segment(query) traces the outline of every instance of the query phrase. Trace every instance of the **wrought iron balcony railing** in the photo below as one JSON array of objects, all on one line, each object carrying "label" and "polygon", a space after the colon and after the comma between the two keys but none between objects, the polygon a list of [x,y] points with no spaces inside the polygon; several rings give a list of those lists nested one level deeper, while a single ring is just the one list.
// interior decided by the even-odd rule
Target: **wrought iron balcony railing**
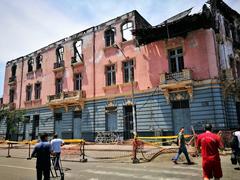
[{"label": "wrought iron balcony railing", "polygon": [[63,60],[59,62],[55,62],[54,65],[54,69],[55,69],[59,68],[64,67],[64,60]]},{"label": "wrought iron balcony railing", "polygon": [[64,92],[54,95],[49,95],[48,98],[48,102],[50,102],[50,103],[54,101],[63,101],[71,99],[78,100],[82,99],[86,97],[85,91],[66,91],[68,92]]},{"label": "wrought iron balcony railing", "polygon": [[166,84],[174,82],[186,81],[187,80],[192,80],[192,73],[190,69],[183,69],[182,72],[170,73],[164,73],[160,75],[160,84]]},{"label": "wrought iron balcony railing", "polygon": [[9,83],[15,82],[16,80],[16,76],[11,76],[13,77],[9,77]]}]

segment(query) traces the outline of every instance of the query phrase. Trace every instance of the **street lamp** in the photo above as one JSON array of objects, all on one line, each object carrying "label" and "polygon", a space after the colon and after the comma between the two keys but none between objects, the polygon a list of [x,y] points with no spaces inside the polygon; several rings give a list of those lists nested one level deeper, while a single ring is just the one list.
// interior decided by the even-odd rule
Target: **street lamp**
[{"label": "street lamp", "polygon": [[[133,75],[133,71],[131,74],[130,80],[131,80],[132,96],[132,108],[133,124],[133,134],[135,138],[137,135],[137,127],[136,118],[135,113],[136,115],[135,110],[134,95],[134,84],[133,80],[134,82]],[[114,44],[113,47],[119,49],[125,58],[125,59],[129,59],[129,57],[125,55],[122,49],[116,44]]]}]

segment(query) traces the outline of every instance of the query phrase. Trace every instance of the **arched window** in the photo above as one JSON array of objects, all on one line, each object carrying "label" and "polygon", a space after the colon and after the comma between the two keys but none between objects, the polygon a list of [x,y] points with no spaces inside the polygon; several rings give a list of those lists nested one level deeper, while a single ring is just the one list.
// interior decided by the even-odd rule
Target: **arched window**
[{"label": "arched window", "polygon": [[59,62],[63,61],[64,49],[64,47],[63,46],[59,46],[56,50],[57,62],[57,63],[61,63]]},{"label": "arched window", "polygon": [[36,70],[37,70],[42,68],[42,55],[39,54],[36,58]]},{"label": "arched window", "polygon": [[123,41],[128,41],[133,39],[132,32],[133,26],[133,22],[127,22],[123,24],[122,27],[122,35]]},{"label": "arched window", "polygon": [[33,70],[33,59],[31,57],[28,61],[28,72],[32,72]]},{"label": "arched window", "polygon": [[107,29],[104,33],[105,41],[105,45],[106,47],[111,46],[115,43],[114,37],[115,35],[115,29],[113,28],[109,28],[111,29]]}]

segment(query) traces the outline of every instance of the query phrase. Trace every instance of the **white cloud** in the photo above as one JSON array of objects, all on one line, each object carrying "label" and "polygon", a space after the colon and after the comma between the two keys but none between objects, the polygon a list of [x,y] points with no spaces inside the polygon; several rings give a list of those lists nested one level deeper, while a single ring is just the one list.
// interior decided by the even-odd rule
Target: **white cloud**
[{"label": "white cloud", "polygon": [[41,1],[37,0],[33,1],[28,0],[16,1],[1,0],[0,5],[0,21],[1,27],[0,32],[1,36],[0,47],[1,52],[0,57],[0,61],[6,61],[15,58],[28,54],[35,50],[60,39],[66,37],[79,31],[86,28],[88,24],[78,22],[80,23],[75,22],[65,15],[57,10],[53,8],[49,7],[46,1]]}]

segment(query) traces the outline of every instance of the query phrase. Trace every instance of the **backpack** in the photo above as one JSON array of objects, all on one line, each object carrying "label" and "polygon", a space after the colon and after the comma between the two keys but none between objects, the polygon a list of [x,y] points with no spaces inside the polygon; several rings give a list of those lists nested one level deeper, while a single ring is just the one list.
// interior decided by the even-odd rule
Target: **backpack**
[{"label": "backpack", "polygon": [[176,139],[176,143],[178,147],[179,145],[179,134]]}]

